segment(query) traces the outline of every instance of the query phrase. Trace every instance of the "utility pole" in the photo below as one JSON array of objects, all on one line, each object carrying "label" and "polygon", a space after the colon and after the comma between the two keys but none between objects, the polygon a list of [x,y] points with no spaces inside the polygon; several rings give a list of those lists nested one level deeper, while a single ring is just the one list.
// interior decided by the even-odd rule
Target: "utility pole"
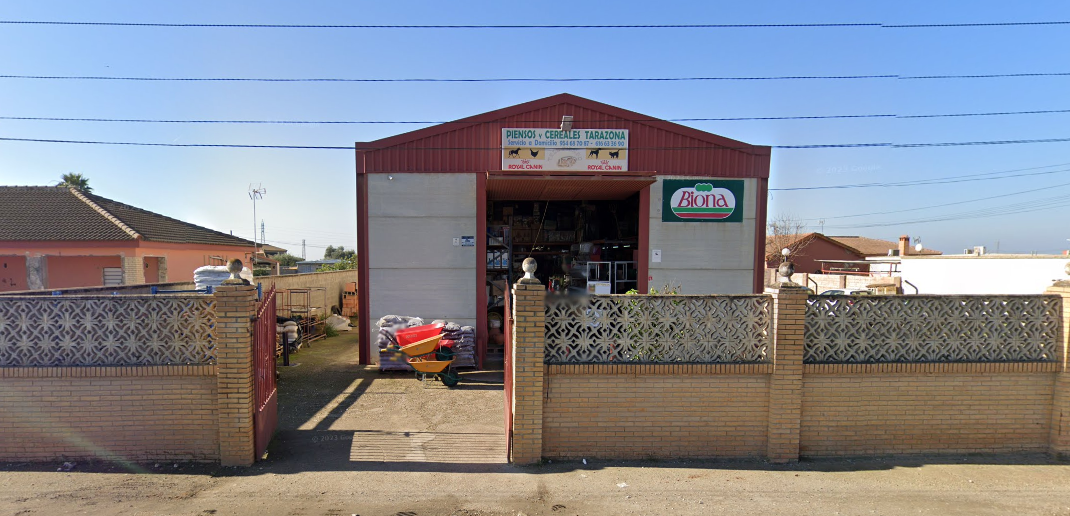
[{"label": "utility pole", "polygon": [[303,260],[306,259],[306,243],[305,239],[302,239],[302,244],[301,256]]},{"label": "utility pole", "polygon": [[261,219],[260,228],[260,240],[261,244],[266,244],[265,228],[265,224],[263,219]]},{"label": "utility pole", "polygon": [[[253,203],[253,213],[254,223],[253,240],[254,244],[253,251],[250,262],[255,262],[257,253],[256,230],[256,201],[263,198],[263,195],[266,194],[266,188],[262,188],[262,183],[257,185],[255,188],[251,182],[249,188],[249,196]],[[250,263],[250,267],[252,267],[252,263]]]}]

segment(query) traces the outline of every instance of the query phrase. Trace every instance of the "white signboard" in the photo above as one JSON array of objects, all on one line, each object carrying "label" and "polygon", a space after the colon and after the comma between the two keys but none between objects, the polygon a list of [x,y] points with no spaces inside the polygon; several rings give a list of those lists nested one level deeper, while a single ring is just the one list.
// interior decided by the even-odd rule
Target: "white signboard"
[{"label": "white signboard", "polygon": [[502,129],[502,170],[562,170],[585,171],[627,171],[628,130],[616,129],[576,129],[565,131],[557,129]]}]

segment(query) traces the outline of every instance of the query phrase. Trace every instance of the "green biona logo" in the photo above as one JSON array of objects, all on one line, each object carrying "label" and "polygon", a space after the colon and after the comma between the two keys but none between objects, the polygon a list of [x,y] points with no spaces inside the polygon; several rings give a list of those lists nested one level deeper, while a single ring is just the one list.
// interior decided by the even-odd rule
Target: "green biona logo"
[{"label": "green biona logo", "polygon": [[673,193],[670,202],[670,208],[677,217],[684,219],[707,220],[723,219],[732,215],[736,206],[736,200],[734,195],[730,190],[723,188],[716,188],[710,183],[699,183],[691,187],[680,188]]}]

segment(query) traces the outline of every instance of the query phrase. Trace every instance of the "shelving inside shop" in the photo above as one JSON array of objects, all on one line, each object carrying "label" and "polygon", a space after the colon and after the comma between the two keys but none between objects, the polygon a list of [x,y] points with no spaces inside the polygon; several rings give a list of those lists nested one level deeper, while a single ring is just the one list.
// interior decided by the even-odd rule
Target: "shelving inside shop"
[{"label": "shelving inside shop", "polygon": [[529,256],[537,261],[536,277],[552,292],[620,294],[638,287],[638,193],[622,200],[566,201],[519,201],[497,200],[488,201],[487,218],[487,248],[488,308],[492,311],[502,308],[510,285],[523,275],[521,268],[523,260]]}]

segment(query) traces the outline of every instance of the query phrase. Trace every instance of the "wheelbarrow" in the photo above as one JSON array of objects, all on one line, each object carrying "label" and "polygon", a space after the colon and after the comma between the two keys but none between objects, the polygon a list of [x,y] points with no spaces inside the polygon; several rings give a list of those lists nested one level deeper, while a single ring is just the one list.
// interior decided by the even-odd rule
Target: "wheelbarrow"
[{"label": "wheelbarrow", "polygon": [[[439,379],[447,388],[457,385],[461,379],[452,366],[453,360],[453,350],[438,349],[438,344],[442,338],[442,334],[436,334],[406,345],[400,345],[399,349],[408,359],[408,363],[416,372],[417,379],[423,381],[430,377]],[[424,336],[432,330],[423,326],[406,330],[411,335],[404,335],[403,332],[398,332],[397,336],[399,343],[406,343],[413,334]],[[440,331],[441,326],[435,329]]]}]

